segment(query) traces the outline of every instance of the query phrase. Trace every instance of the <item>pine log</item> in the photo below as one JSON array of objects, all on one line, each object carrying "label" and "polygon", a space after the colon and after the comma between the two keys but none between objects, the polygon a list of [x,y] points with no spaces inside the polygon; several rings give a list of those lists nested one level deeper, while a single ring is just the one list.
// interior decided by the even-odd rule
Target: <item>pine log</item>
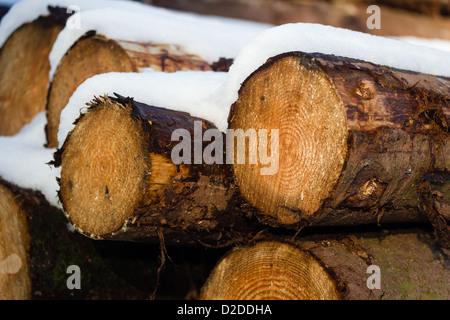
[{"label": "pine log", "polygon": [[[83,236],[68,227],[67,222],[60,209],[50,205],[39,191],[21,188],[0,178],[0,299],[17,300],[81,299],[85,300],[112,299],[147,299],[154,290],[157,277],[159,246],[129,243],[97,242]],[[72,275],[66,271],[70,265],[77,265],[81,271],[81,290],[70,290],[67,286],[67,279]],[[160,288],[167,295],[173,294],[177,297],[183,297],[185,286],[173,290],[165,281],[166,274],[162,276]],[[184,269],[167,267],[166,271],[169,276],[180,280],[185,278]]]},{"label": "pine log", "polygon": [[180,128],[186,129],[191,135],[193,147],[195,122],[198,121],[201,130],[215,128],[212,123],[191,116],[187,113],[160,108],[135,102],[131,98],[100,97],[92,101],[87,111],[76,122],[75,127],[55,155],[54,166],[61,166],[60,197],[67,218],[76,230],[92,239],[103,239],[137,241],[159,241],[163,235],[167,243],[227,245],[251,236],[260,230],[259,224],[246,218],[252,213],[252,208],[246,205],[236,191],[230,166],[195,164],[193,151],[191,155],[191,163],[175,165],[171,158],[172,148],[180,141],[170,141],[173,131]]},{"label": "pine log", "polygon": [[38,112],[45,110],[49,81],[49,73],[50,67],[48,57],[53,44],[64,25],[68,16],[65,9],[49,7],[50,16],[40,17],[32,22],[23,25],[11,34],[3,46],[0,53],[0,135],[14,135],[26,124],[30,122]]},{"label": "pine log", "polygon": [[[327,55],[292,52],[273,57],[246,79],[239,92],[239,97],[230,110],[229,129],[279,129],[279,171],[273,175],[260,175],[261,164],[234,164],[233,168],[240,191],[250,203],[261,211],[261,219],[272,225],[294,227],[305,225],[353,225],[386,222],[403,222],[420,221],[428,217],[439,234],[443,245],[450,246],[449,212],[450,198],[450,160],[449,117],[450,79],[380,66],[358,60]],[[250,144],[249,152],[257,150],[257,144]]]},{"label": "pine log", "polygon": [[30,240],[26,218],[26,214],[17,198],[6,186],[0,184],[0,300],[23,300],[31,298],[31,285],[29,265],[28,252],[30,244]]},{"label": "pine log", "polygon": [[[233,248],[217,264],[202,288],[200,298],[206,300],[331,300],[337,299],[360,300],[384,299],[389,300],[412,299],[437,299],[448,300],[450,296],[450,281],[449,252],[442,251],[435,243],[432,234],[427,229],[413,229],[351,235],[318,235],[296,240],[261,240],[253,244]],[[373,272],[370,266],[379,266],[379,288],[373,276]]]},{"label": "pine log", "polygon": [[179,46],[171,44],[140,43],[108,38],[91,32],[76,42],[68,51],[58,66],[49,90],[47,105],[47,113],[48,123],[46,129],[48,147],[58,147],[57,135],[61,111],[66,105],[78,86],[87,79],[95,75],[110,72],[138,72],[146,68],[151,68],[158,71],[171,72],[183,70],[212,70],[211,66],[198,56],[184,52]]}]

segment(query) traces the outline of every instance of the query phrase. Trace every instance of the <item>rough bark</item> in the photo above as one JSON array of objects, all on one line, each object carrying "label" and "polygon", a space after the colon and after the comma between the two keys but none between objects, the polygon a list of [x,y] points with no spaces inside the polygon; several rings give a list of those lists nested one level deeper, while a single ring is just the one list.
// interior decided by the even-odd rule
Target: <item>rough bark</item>
[{"label": "rough bark", "polygon": [[[448,300],[450,296],[450,274],[449,255],[436,246],[432,233],[425,229],[413,229],[352,234],[314,235],[295,240],[268,240],[260,239],[257,243],[234,248],[219,261],[201,291],[200,299],[280,299],[284,300],[327,299],[365,300],[380,299],[392,300],[409,299],[415,300],[424,299],[433,299]],[[380,287],[375,287],[377,284],[369,267],[374,265],[379,267]]]},{"label": "rough bark", "polygon": [[146,68],[151,68],[158,71],[171,72],[183,70],[212,70],[211,66],[198,56],[184,52],[180,47],[170,44],[138,43],[117,39],[110,39],[92,32],[78,40],[66,54],[57,69],[50,87],[47,104],[47,111],[48,123],[46,129],[47,138],[49,147],[58,147],[57,136],[60,114],[63,109],[78,86],[87,79],[95,75],[110,72],[138,72]]},{"label": "rough bark", "polygon": [[273,58],[247,78],[240,90],[238,99],[231,109],[229,119],[230,129],[279,129],[279,170],[275,175],[265,176],[260,175],[261,164],[234,164],[233,168],[240,190],[249,202],[260,209],[264,220],[273,225],[293,226],[306,225],[353,225],[386,222],[403,222],[420,221],[428,217],[439,234],[443,245],[450,246],[448,221],[450,200],[449,177],[450,164],[449,119],[450,79],[394,69],[362,61],[320,54],[308,54],[297,52],[284,54]]},{"label": "rough bark", "polygon": [[57,36],[64,26],[67,16],[65,9],[49,7],[49,16],[40,17],[32,22],[24,24],[13,33],[4,44],[0,53],[0,135],[14,135],[26,124],[30,122],[38,112],[45,110],[48,89],[50,67],[48,57],[53,44]]},{"label": "rough bark", "polygon": [[229,165],[194,164],[194,151],[190,154],[191,164],[182,163],[176,166],[171,159],[172,148],[180,142],[170,140],[174,130],[182,128],[187,130],[193,139],[189,143],[194,146],[195,121],[202,131],[215,126],[204,120],[193,117],[186,113],[145,105],[126,98],[101,97],[94,100],[85,114],[78,119],[74,130],[70,133],[61,149],[56,152],[54,166],[61,166],[60,198],[67,216],[74,228],[86,236],[96,239],[143,241],[164,240],[168,243],[201,243],[214,246],[226,245],[250,237],[260,230],[261,226],[247,217],[254,210],[244,202],[236,191]]}]

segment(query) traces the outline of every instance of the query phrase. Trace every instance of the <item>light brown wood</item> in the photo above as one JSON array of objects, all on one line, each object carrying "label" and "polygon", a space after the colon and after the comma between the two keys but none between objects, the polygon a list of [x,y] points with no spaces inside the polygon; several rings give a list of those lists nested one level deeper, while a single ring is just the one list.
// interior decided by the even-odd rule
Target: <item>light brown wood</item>
[{"label": "light brown wood", "polygon": [[0,184],[0,300],[23,300],[31,298],[31,285],[28,256],[30,240],[26,218],[26,213],[22,208],[18,198],[4,185]]},{"label": "light brown wood", "polygon": [[[450,296],[450,270],[446,261],[448,251],[443,251],[436,245],[433,233],[427,228],[413,228],[358,232],[310,235],[294,239],[273,238],[267,235],[254,244],[235,246],[217,264],[206,281],[201,291],[201,299],[211,300],[216,299],[245,300],[274,299],[278,300],[305,299],[311,300],[328,299],[359,300],[424,300],[429,299],[448,300]],[[379,271],[378,276],[373,273]]]},{"label": "light brown wood", "polygon": [[306,252],[291,244],[274,241],[265,241],[252,245],[234,249],[220,261],[213,271],[202,290],[200,299],[207,300],[335,300],[341,297],[335,282],[318,261]]},{"label": "light brown wood", "polygon": [[[284,54],[273,58],[247,78],[240,90],[239,97],[230,110],[229,125],[231,129],[279,130],[279,171],[272,175],[261,175],[262,163],[233,164],[236,180],[241,192],[251,204],[261,210],[261,220],[270,224],[297,227],[307,225],[351,225],[372,223],[421,221],[427,216],[439,234],[443,244],[449,245],[448,236],[450,230],[445,220],[450,202],[449,181],[449,159],[450,79],[389,68],[362,61],[319,54],[307,54],[298,52]],[[251,144],[248,150],[259,153],[257,144]]]}]

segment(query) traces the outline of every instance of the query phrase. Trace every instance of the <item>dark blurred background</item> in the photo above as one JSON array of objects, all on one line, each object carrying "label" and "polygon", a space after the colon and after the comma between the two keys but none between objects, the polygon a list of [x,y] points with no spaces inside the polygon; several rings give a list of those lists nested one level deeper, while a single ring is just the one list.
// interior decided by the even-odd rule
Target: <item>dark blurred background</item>
[{"label": "dark blurred background", "polygon": [[[157,6],[191,12],[252,20],[278,25],[293,22],[305,22],[325,24],[384,36],[412,36],[428,38],[438,38],[450,40],[450,0],[319,0],[190,0],[141,0],[139,1]],[[381,10],[381,29],[369,30],[365,24],[370,14],[366,13],[368,5],[378,5]]]},{"label": "dark blurred background", "polygon": [[[277,25],[294,22],[304,22],[324,24],[384,36],[412,36],[426,38],[438,38],[450,41],[450,0],[133,0],[161,7],[203,14],[237,18],[262,22]],[[366,21],[370,15],[366,12],[369,5],[378,5],[381,10],[381,29],[375,29],[371,30],[367,28]],[[8,11],[10,4],[19,0],[0,0],[0,18]]]}]

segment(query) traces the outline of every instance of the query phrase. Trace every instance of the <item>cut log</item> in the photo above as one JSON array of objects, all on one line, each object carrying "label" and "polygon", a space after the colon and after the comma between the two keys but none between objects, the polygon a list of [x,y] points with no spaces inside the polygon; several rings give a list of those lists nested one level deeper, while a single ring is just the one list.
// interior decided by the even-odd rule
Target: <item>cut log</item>
[{"label": "cut log", "polygon": [[186,129],[193,139],[189,144],[194,144],[194,131],[196,124],[201,131],[215,127],[211,123],[191,116],[187,113],[159,108],[135,102],[129,98],[117,98],[101,97],[94,100],[87,111],[76,122],[75,128],[67,137],[62,147],[55,154],[54,166],[61,166],[60,198],[67,216],[74,228],[84,235],[96,239],[143,241],[159,240],[162,230],[167,243],[204,243],[216,245],[231,243],[252,236],[261,226],[255,227],[245,216],[253,210],[244,203],[235,190],[230,167],[225,165],[194,165],[194,152],[190,155],[191,163],[175,165],[171,157],[172,148],[180,142],[171,140],[172,133],[177,129]]},{"label": "cut log", "polygon": [[[449,246],[448,210],[450,202],[449,176],[450,164],[449,119],[450,79],[389,68],[362,61],[320,54],[293,52],[274,57],[247,78],[240,89],[239,97],[230,110],[229,125],[231,129],[279,130],[278,173],[271,175],[260,175],[262,164],[234,164],[233,168],[240,191],[251,204],[261,210],[261,218],[269,224],[295,227],[306,224],[339,225],[352,225],[384,222],[400,222],[419,221],[428,216],[438,232],[445,245]],[[257,144],[251,144],[247,152],[259,152]]]},{"label": "cut log", "polygon": [[32,22],[24,24],[9,37],[1,49],[0,58],[0,135],[14,135],[26,124],[30,122],[38,112],[45,110],[49,81],[49,75],[50,67],[48,57],[54,41],[66,22],[67,14],[65,9],[49,7],[50,15],[45,17],[40,17]]},{"label": "cut log", "polygon": [[202,290],[200,298],[204,300],[307,300],[319,299],[323,300],[338,299],[340,295],[336,283],[319,262],[307,253],[290,244],[274,241],[272,242],[260,242],[252,246],[234,249],[231,253],[225,256],[215,268]]},{"label": "cut log", "polygon": [[171,72],[183,70],[212,70],[211,66],[199,57],[182,51],[178,46],[169,44],[161,44],[141,43],[119,40],[109,39],[94,32],[77,41],[68,51],[60,63],[55,73],[49,92],[47,106],[47,113],[48,123],[46,129],[48,147],[58,147],[57,135],[61,111],[66,105],[78,86],[87,79],[95,75],[110,72],[138,72],[146,68],[151,68],[158,71]]},{"label": "cut log", "polygon": [[448,255],[437,247],[429,230],[423,229],[413,229],[351,235],[318,235],[297,240],[281,241],[277,240],[261,241],[251,245],[234,248],[219,261],[202,288],[200,298],[206,300],[297,300],[342,299],[355,300],[384,299],[388,300],[409,299],[437,299],[448,300],[450,296],[450,270],[447,263]]},{"label": "cut log", "polygon": [[[96,242],[77,233],[67,225],[67,221],[59,208],[50,205],[39,191],[21,188],[0,178],[0,299],[30,299],[34,300],[67,299],[97,300],[102,299],[147,299],[154,290],[158,264],[157,257],[160,252],[158,246],[128,243]],[[73,264],[81,269],[81,290],[70,290],[67,285],[67,280],[73,275],[66,270]],[[185,279],[185,273],[183,269],[173,270],[168,266],[167,272],[178,279]],[[161,283],[161,289],[167,291],[166,283]],[[137,285],[138,279],[146,284]],[[145,251],[145,255],[136,253]],[[153,256],[155,262],[149,261]]]},{"label": "cut log", "polygon": [[28,254],[30,240],[27,223],[26,214],[17,198],[8,188],[0,183],[0,300],[23,300],[31,298],[31,285]]}]

